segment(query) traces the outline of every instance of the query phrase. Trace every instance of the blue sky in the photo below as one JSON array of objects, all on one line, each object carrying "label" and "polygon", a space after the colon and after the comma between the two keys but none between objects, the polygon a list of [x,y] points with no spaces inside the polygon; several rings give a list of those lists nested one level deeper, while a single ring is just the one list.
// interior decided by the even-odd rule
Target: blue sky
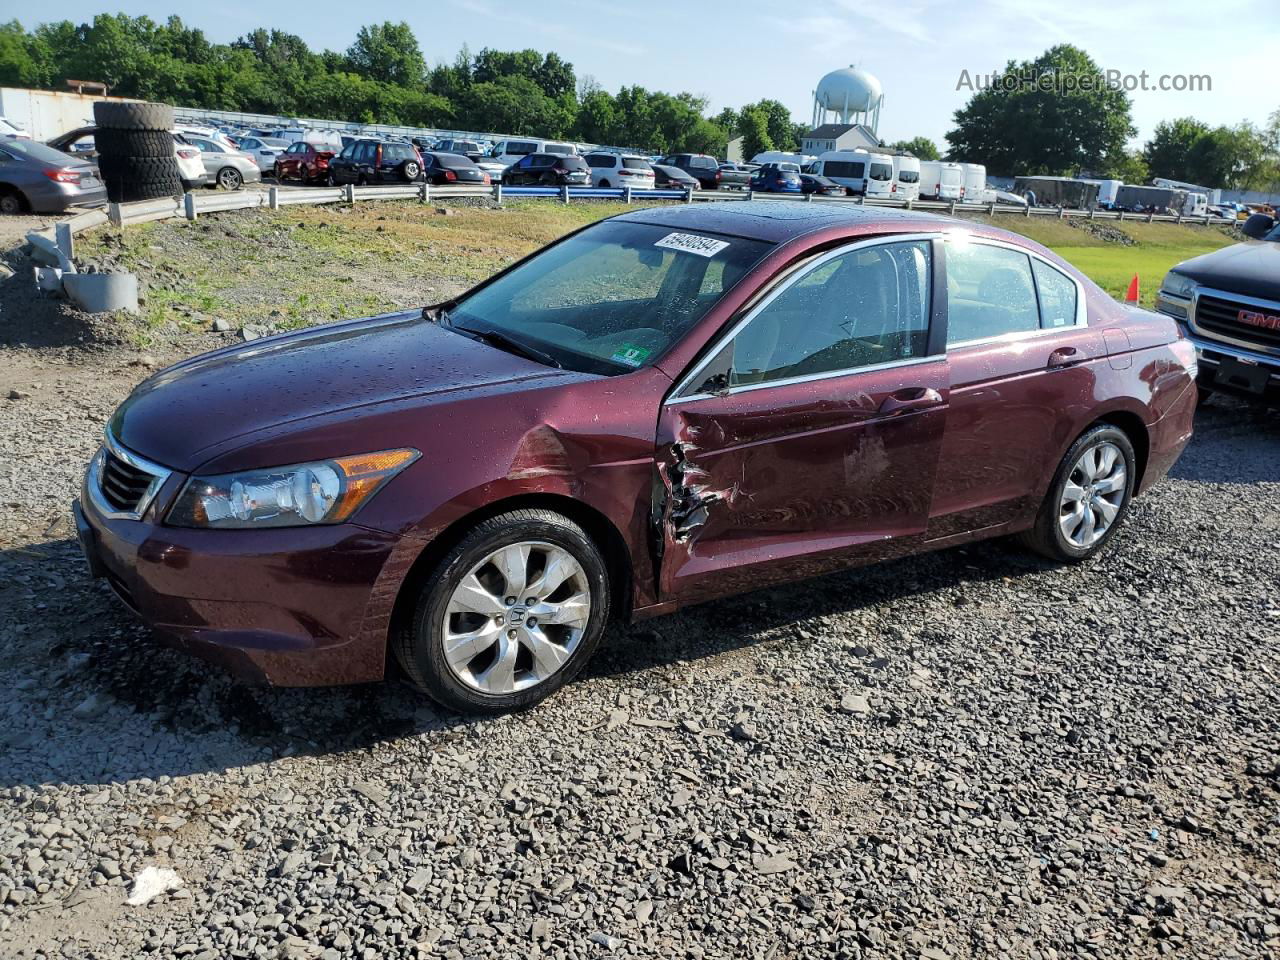
[{"label": "blue sky", "polygon": [[[191,7],[153,2],[98,3],[64,0],[50,18],[81,21],[108,10],[163,18],[176,11],[215,41],[225,42],[261,25],[299,34],[312,48],[346,49],[360,23],[403,19],[411,24],[429,61],[451,60],[461,46],[554,50],[612,91],[625,84],[705,95],[713,111],[772,96],[788,105],[797,121],[808,122],[813,88],[824,72],[855,63],[880,77],[886,96],[880,132],[888,141],[924,134],[941,144],[954,110],[964,104],[969,92],[955,89],[963,71],[984,75],[1012,60],[1031,59],[1055,43],[1072,42],[1086,49],[1102,67],[1128,74],[1208,74],[1211,92],[1132,92],[1139,142],[1163,119],[1190,114],[1210,123],[1263,122],[1280,104],[1280,88],[1266,78],[1280,43],[1280,7],[1275,0],[1216,0],[1211,4],[1181,0],[955,0],[943,3],[932,0],[819,0],[809,4],[771,0],[568,0],[516,5],[499,0],[434,0],[417,4],[323,0],[284,5],[231,0]],[[707,16],[712,10],[727,15],[716,21]],[[38,18],[20,16],[28,27]]]}]

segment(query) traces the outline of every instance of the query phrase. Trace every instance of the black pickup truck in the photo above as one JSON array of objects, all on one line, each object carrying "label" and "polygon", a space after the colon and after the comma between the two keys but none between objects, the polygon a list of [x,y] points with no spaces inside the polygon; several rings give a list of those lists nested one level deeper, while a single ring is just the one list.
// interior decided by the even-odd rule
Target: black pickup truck
[{"label": "black pickup truck", "polygon": [[678,168],[698,180],[702,188],[713,190],[723,188],[746,189],[751,174],[735,169],[726,171],[727,164],[722,164],[714,157],[702,154],[681,153],[670,155],[662,159],[661,164]]},{"label": "black pickup truck", "polygon": [[1175,318],[1198,349],[1200,371],[1198,381],[1202,399],[1217,390],[1258,397],[1280,395],[1280,222],[1266,214],[1253,214],[1242,226],[1246,241],[1183,262],[1172,268],[1163,280],[1156,302],[1157,310]]}]

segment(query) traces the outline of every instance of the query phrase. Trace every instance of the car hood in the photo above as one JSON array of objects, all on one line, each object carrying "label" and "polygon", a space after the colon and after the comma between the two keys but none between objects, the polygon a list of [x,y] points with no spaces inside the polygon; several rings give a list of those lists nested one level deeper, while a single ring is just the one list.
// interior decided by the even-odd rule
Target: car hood
[{"label": "car hood", "polygon": [[329,325],[254,341],[194,357],[161,371],[139,385],[109,421],[112,434],[122,445],[164,466],[188,473],[212,458],[252,442],[265,432],[292,425],[300,427],[343,412],[405,402],[429,403],[443,398],[521,390],[531,382],[585,377],[581,374],[550,368],[439,327],[415,310]]},{"label": "car hood", "polygon": [[1247,296],[1280,301],[1280,242],[1252,240],[1233,245],[1186,261],[1177,265],[1174,270],[1195,280],[1200,285]]}]

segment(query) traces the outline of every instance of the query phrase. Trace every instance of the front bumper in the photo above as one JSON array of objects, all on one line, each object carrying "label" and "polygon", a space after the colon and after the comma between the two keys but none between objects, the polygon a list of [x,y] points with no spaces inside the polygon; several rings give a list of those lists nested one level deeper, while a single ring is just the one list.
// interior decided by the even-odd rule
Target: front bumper
[{"label": "front bumper", "polygon": [[104,578],[122,602],[173,646],[221,666],[242,678],[284,686],[316,686],[376,681],[384,676],[387,629],[400,584],[419,548],[395,536],[352,524],[255,530],[206,530],[170,527],[157,522],[186,478],[175,476],[166,481],[142,519],[107,515],[87,485],[73,508],[78,532],[92,575]]}]

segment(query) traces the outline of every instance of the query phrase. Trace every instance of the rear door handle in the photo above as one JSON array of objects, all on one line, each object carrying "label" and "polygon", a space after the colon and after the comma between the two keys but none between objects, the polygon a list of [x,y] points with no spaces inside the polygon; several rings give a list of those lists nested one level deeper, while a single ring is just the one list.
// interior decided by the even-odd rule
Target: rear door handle
[{"label": "rear door handle", "polygon": [[922,409],[942,404],[942,398],[939,392],[932,388],[915,387],[899,390],[885,397],[879,408],[879,414],[889,414]]},{"label": "rear door handle", "polygon": [[1050,369],[1066,367],[1083,362],[1086,358],[1085,354],[1074,346],[1064,346],[1054,350],[1049,354],[1047,365]]}]

